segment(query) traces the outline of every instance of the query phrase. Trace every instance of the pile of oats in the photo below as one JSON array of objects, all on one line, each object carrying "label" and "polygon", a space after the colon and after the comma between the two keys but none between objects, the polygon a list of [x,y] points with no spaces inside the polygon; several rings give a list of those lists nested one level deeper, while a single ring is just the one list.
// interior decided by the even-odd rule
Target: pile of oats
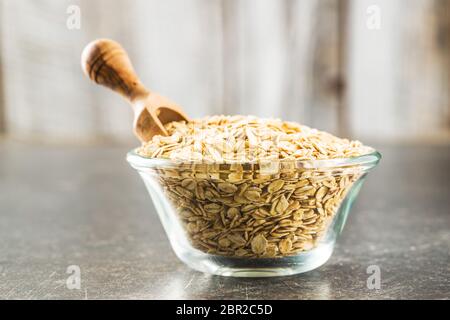
[{"label": "pile of oats", "polygon": [[309,169],[286,160],[312,160],[346,158],[366,154],[371,150],[358,142],[338,138],[330,134],[294,123],[273,119],[239,116],[215,116],[189,122],[174,122],[166,125],[169,136],[156,136],[137,150],[138,154],[146,157],[171,159],[180,165],[161,166],[151,169],[166,197],[175,209],[190,242],[195,248],[210,254],[235,257],[270,258],[294,255],[315,248],[321,241],[349,190],[362,174],[361,168]]},{"label": "pile of oats", "polygon": [[166,125],[169,136],[156,136],[150,141],[144,144],[138,151],[140,155],[153,158],[165,158],[184,161],[186,160],[201,161],[213,163],[240,163],[244,162],[251,163],[263,160],[283,159],[300,160],[346,158],[367,153],[367,148],[357,141],[352,141],[338,138],[328,133],[291,122],[284,122],[278,119],[262,119],[250,116],[213,116],[189,122],[173,122]]}]

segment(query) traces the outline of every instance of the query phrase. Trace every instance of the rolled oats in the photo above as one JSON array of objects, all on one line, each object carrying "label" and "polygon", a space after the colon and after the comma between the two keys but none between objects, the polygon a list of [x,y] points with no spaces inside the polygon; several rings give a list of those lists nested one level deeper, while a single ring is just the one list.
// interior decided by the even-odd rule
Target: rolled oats
[{"label": "rolled oats", "polygon": [[181,181],[181,187],[185,188],[191,191],[194,191],[196,187],[196,181],[194,179],[190,179],[188,178]]},{"label": "rolled oats", "polygon": [[255,236],[251,242],[251,248],[254,254],[259,255],[265,254],[268,243],[268,242],[264,235],[263,234],[259,234]]},{"label": "rolled oats", "polygon": [[[179,164],[167,168],[154,168],[154,174],[170,202],[176,211],[188,238],[194,247],[206,253],[227,256],[255,258],[275,258],[293,255],[313,249],[318,245],[337,212],[341,203],[361,173],[357,170],[347,169],[329,170],[311,169],[291,163],[286,160],[314,160],[344,158],[362,155],[368,151],[360,142],[337,138],[327,133],[289,122],[277,120],[238,116],[231,117],[216,116],[190,122],[174,122],[166,125],[168,137],[155,136],[136,151],[142,156],[170,159]],[[279,163],[283,159],[283,168]]]},{"label": "rolled oats", "polygon": [[224,182],[225,183],[219,183],[217,186],[220,191],[227,193],[232,193],[236,192],[238,188],[234,185],[233,184]]},{"label": "rolled oats", "polygon": [[250,201],[255,202],[259,201],[260,197],[261,196],[259,192],[254,190],[248,190],[244,193],[244,197],[248,199]]},{"label": "rolled oats", "polygon": [[279,251],[283,254],[289,254],[292,249],[292,243],[290,239],[289,238],[285,238],[281,240],[278,245]]},{"label": "rolled oats", "polygon": [[282,180],[275,180],[268,185],[267,189],[269,193],[273,193],[278,191],[284,186],[285,182]]}]

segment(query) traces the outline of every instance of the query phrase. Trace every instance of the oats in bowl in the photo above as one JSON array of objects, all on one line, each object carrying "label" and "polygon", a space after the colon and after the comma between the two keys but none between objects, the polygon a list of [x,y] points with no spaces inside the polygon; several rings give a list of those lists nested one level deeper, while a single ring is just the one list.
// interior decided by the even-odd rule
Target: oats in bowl
[{"label": "oats in bowl", "polygon": [[169,136],[156,136],[150,141],[142,145],[137,152],[141,156],[153,158],[164,158],[185,161],[203,161],[213,163],[250,163],[277,159],[294,160],[312,160],[346,158],[358,156],[369,152],[370,148],[365,147],[358,141],[351,141],[339,138],[325,132],[314,129],[292,122],[284,122],[278,119],[262,119],[250,116],[214,116],[188,122],[171,122],[165,126]]},{"label": "oats in bowl", "polygon": [[[379,161],[379,154],[359,142],[336,137],[328,133],[290,122],[246,116],[214,116],[189,122],[173,122],[166,125],[168,136],[154,136],[152,140],[144,144],[129,156],[130,164],[139,170],[147,185],[151,194],[159,194],[158,199],[166,203],[159,213],[172,222],[166,224],[177,225],[176,229],[179,234],[172,242],[175,250],[182,259],[197,269],[218,274],[225,274],[225,270],[235,270],[226,262],[212,271],[198,263],[189,263],[193,260],[203,261],[209,257],[226,257],[232,259],[240,259],[239,269],[259,269],[263,261],[276,260],[278,264],[287,263],[291,271],[282,273],[287,274],[305,271],[324,263],[331,253],[335,238],[342,228],[349,208],[367,171]],[[206,255],[193,258],[189,248],[194,248]],[[252,262],[248,265],[242,261],[260,261],[259,266]]]}]

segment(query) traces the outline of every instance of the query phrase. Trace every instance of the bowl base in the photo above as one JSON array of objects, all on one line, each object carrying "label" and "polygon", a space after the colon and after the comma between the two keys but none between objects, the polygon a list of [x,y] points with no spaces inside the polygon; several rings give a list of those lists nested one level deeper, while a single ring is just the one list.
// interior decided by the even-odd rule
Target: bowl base
[{"label": "bowl base", "polygon": [[306,272],[317,268],[324,264],[330,257],[333,251],[334,243],[322,243],[316,248],[307,252],[293,256],[278,258],[260,258],[256,259],[240,258],[233,258],[206,254],[197,250],[184,250],[180,248],[175,248],[176,254],[185,264],[198,271],[222,276],[237,277],[272,277],[292,275]]}]

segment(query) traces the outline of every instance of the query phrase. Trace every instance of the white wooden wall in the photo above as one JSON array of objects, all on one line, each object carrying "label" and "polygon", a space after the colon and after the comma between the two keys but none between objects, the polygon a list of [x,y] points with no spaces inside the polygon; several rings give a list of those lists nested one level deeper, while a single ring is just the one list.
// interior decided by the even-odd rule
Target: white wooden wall
[{"label": "white wooden wall", "polygon": [[[423,0],[359,0],[353,2],[350,23],[349,74],[350,88],[349,101],[351,122],[355,136],[376,136],[386,138],[398,137],[402,138],[415,137],[448,137],[450,122],[450,4],[449,0],[437,0],[433,1]],[[366,28],[365,10],[374,3],[381,8],[381,30],[372,30]]]},{"label": "white wooden wall", "polygon": [[[448,137],[450,124],[449,105],[449,76],[450,68],[448,0],[152,0],[0,0],[0,44],[3,102],[4,123],[7,134],[25,139],[74,141],[127,140],[131,138],[131,113],[125,102],[118,96],[92,84],[82,75],[79,63],[81,50],[92,38],[107,37],[121,42],[128,51],[141,78],[148,87],[177,101],[194,117],[218,113],[272,116],[293,120],[336,133],[345,133],[363,139],[422,138],[428,136]],[[66,27],[67,7],[73,3],[81,8],[81,30],[70,30]],[[381,8],[381,30],[370,30],[366,25],[368,15],[366,11],[371,4]],[[338,86],[342,82],[346,83],[346,93],[341,97]],[[342,32],[342,19],[345,19],[347,32]],[[341,8],[344,3],[348,9],[343,15]]]}]

